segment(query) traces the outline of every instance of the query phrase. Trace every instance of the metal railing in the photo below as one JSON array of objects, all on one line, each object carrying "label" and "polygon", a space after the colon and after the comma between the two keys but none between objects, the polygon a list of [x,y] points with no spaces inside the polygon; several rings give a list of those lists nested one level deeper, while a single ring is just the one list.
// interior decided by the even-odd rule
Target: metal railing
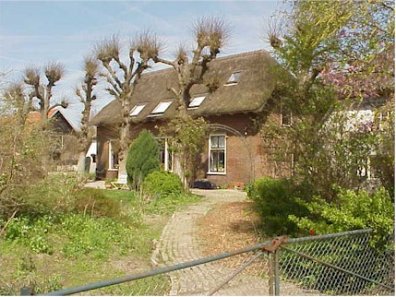
[{"label": "metal railing", "polygon": [[[247,248],[168,266],[164,266],[148,271],[125,276],[119,278],[97,282],[76,287],[63,289],[46,294],[49,295],[69,295],[94,290],[94,295],[110,293],[106,289],[117,284],[119,291],[112,289],[111,294],[131,295],[313,295],[394,295],[394,251],[381,251],[373,248],[370,244],[370,230],[358,230],[341,233],[288,239],[284,237],[279,237]],[[23,294],[29,295],[33,292],[24,290]]]}]

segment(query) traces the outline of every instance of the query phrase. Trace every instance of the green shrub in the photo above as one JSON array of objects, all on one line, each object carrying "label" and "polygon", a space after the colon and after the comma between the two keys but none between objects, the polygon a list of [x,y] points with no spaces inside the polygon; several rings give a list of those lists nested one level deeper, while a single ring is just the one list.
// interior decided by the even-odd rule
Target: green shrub
[{"label": "green shrub", "polygon": [[153,198],[165,197],[174,194],[181,194],[183,191],[183,186],[179,176],[173,173],[164,171],[155,171],[147,175],[143,183],[143,190],[145,194]]},{"label": "green shrub", "polygon": [[130,147],[128,153],[126,164],[127,177],[129,186],[136,190],[139,189],[141,184],[147,175],[151,172],[160,168],[159,151],[158,144],[154,137],[151,133],[144,129],[139,135],[133,142]]},{"label": "green shrub", "polygon": [[73,194],[80,186],[80,180],[75,176],[63,174],[52,174],[33,184],[17,191],[14,194],[20,197],[19,199],[22,205],[19,210],[18,215],[33,217],[38,217],[44,215],[55,215],[64,213],[68,213],[74,209],[74,198]]},{"label": "green shrub", "polygon": [[75,212],[86,214],[97,217],[110,217],[115,218],[120,216],[121,209],[120,208],[120,203],[114,199],[108,198],[102,190],[86,188],[79,191],[75,193]]},{"label": "green shrub", "polygon": [[63,245],[62,252],[69,257],[74,257],[90,253],[94,253],[96,256],[101,257],[108,253],[111,248],[112,244],[120,241],[120,234],[124,230],[121,228],[117,228],[119,224],[112,220],[105,218],[93,218],[82,215],[69,215],[62,218],[61,225],[64,233],[69,240]]},{"label": "green shrub", "polygon": [[388,192],[384,188],[380,188],[373,193],[362,190],[356,191],[344,189],[338,189],[338,193],[334,202],[330,203],[326,202],[323,198],[317,196],[310,202],[305,202],[301,200],[299,203],[303,205],[309,210],[310,214],[306,216],[290,215],[290,220],[298,225],[301,231],[306,233],[311,230],[319,234],[331,233],[359,229],[370,228],[373,230],[372,237],[372,242],[378,246],[385,246],[388,242],[394,231],[394,206]]},{"label": "green shrub", "polygon": [[47,235],[53,225],[54,218],[50,216],[44,216],[37,219],[30,219],[26,217],[22,217],[16,218],[11,221],[7,227],[5,235],[6,240],[14,241],[19,242],[27,247],[31,250],[36,253],[42,253],[53,254],[53,247],[49,241]]},{"label": "green shrub", "polygon": [[255,207],[261,218],[261,222],[264,233],[269,236],[285,234],[291,235],[295,234],[298,228],[295,222],[289,220],[288,217],[291,214],[299,215],[307,213],[305,207],[296,202],[295,193],[295,188],[288,179],[280,179],[264,178],[256,181],[253,185],[248,188],[248,197],[255,202]]}]

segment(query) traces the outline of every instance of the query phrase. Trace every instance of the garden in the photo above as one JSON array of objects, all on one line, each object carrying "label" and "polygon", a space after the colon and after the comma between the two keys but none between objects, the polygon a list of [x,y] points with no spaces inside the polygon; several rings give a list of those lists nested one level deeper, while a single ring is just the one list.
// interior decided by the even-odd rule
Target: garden
[{"label": "garden", "polygon": [[[152,268],[150,258],[169,215],[184,205],[198,201],[199,197],[185,191],[181,181],[177,175],[160,170],[156,141],[150,133],[143,133],[144,148],[150,141],[153,154],[144,154],[150,157],[148,162],[136,163],[146,159],[128,159],[129,169],[133,168],[135,176],[129,170],[130,186],[138,190],[108,190],[84,188],[87,177],[75,174],[53,173],[39,177],[29,177],[31,182],[27,184],[11,180],[3,189],[1,198],[4,203],[1,208],[2,214],[0,222],[0,262],[2,269],[0,275],[0,294],[5,295],[19,295],[21,287],[31,287],[37,295],[65,287],[74,286],[146,270]],[[118,295],[130,295],[139,291],[139,281],[134,283],[111,287],[96,291],[95,294]],[[160,277],[152,280],[165,283],[165,289],[168,279]],[[17,166],[14,170],[22,175],[24,172]],[[36,158],[37,163],[41,163],[40,158]],[[137,144],[143,139],[139,137]]]}]

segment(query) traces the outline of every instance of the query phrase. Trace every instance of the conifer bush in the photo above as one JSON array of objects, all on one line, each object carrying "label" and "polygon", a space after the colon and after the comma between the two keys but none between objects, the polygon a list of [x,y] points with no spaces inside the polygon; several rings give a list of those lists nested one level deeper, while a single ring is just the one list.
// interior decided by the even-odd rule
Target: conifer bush
[{"label": "conifer bush", "polygon": [[159,150],[158,144],[152,133],[144,129],[132,143],[129,149],[126,163],[126,167],[128,184],[132,189],[136,190],[140,188],[140,186],[147,175],[151,172],[160,169]]}]

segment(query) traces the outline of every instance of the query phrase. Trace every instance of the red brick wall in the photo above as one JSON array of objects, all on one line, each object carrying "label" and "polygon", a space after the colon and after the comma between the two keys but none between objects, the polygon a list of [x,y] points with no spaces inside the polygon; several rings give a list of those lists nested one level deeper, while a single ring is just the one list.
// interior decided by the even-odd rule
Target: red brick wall
[{"label": "red brick wall", "polygon": [[[212,134],[226,134],[226,174],[208,174],[208,141],[206,144],[200,157],[201,161],[197,166],[196,178],[206,178],[221,187],[231,187],[244,185],[257,178],[265,176],[278,177],[286,175],[287,171],[284,170],[284,166],[274,162],[274,158],[272,158],[264,144],[262,136],[258,130],[254,128],[255,118],[253,114],[239,114],[226,116],[211,117],[206,120],[215,125],[221,124],[227,127],[212,129]],[[108,169],[108,140],[116,138],[116,133],[114,129],[107,129],[102,127],[98,127],[97,137],[99,145],[98,148],[98,170]],[[132,138],[136,137],[142,129],[146,129],[158,135],[158,127],[162,124],[158,122],[148,122],[146,123],[133,126],[131,133]],[[273,120],[281,122],[277,114],[271,114],[269,117]]]}]

